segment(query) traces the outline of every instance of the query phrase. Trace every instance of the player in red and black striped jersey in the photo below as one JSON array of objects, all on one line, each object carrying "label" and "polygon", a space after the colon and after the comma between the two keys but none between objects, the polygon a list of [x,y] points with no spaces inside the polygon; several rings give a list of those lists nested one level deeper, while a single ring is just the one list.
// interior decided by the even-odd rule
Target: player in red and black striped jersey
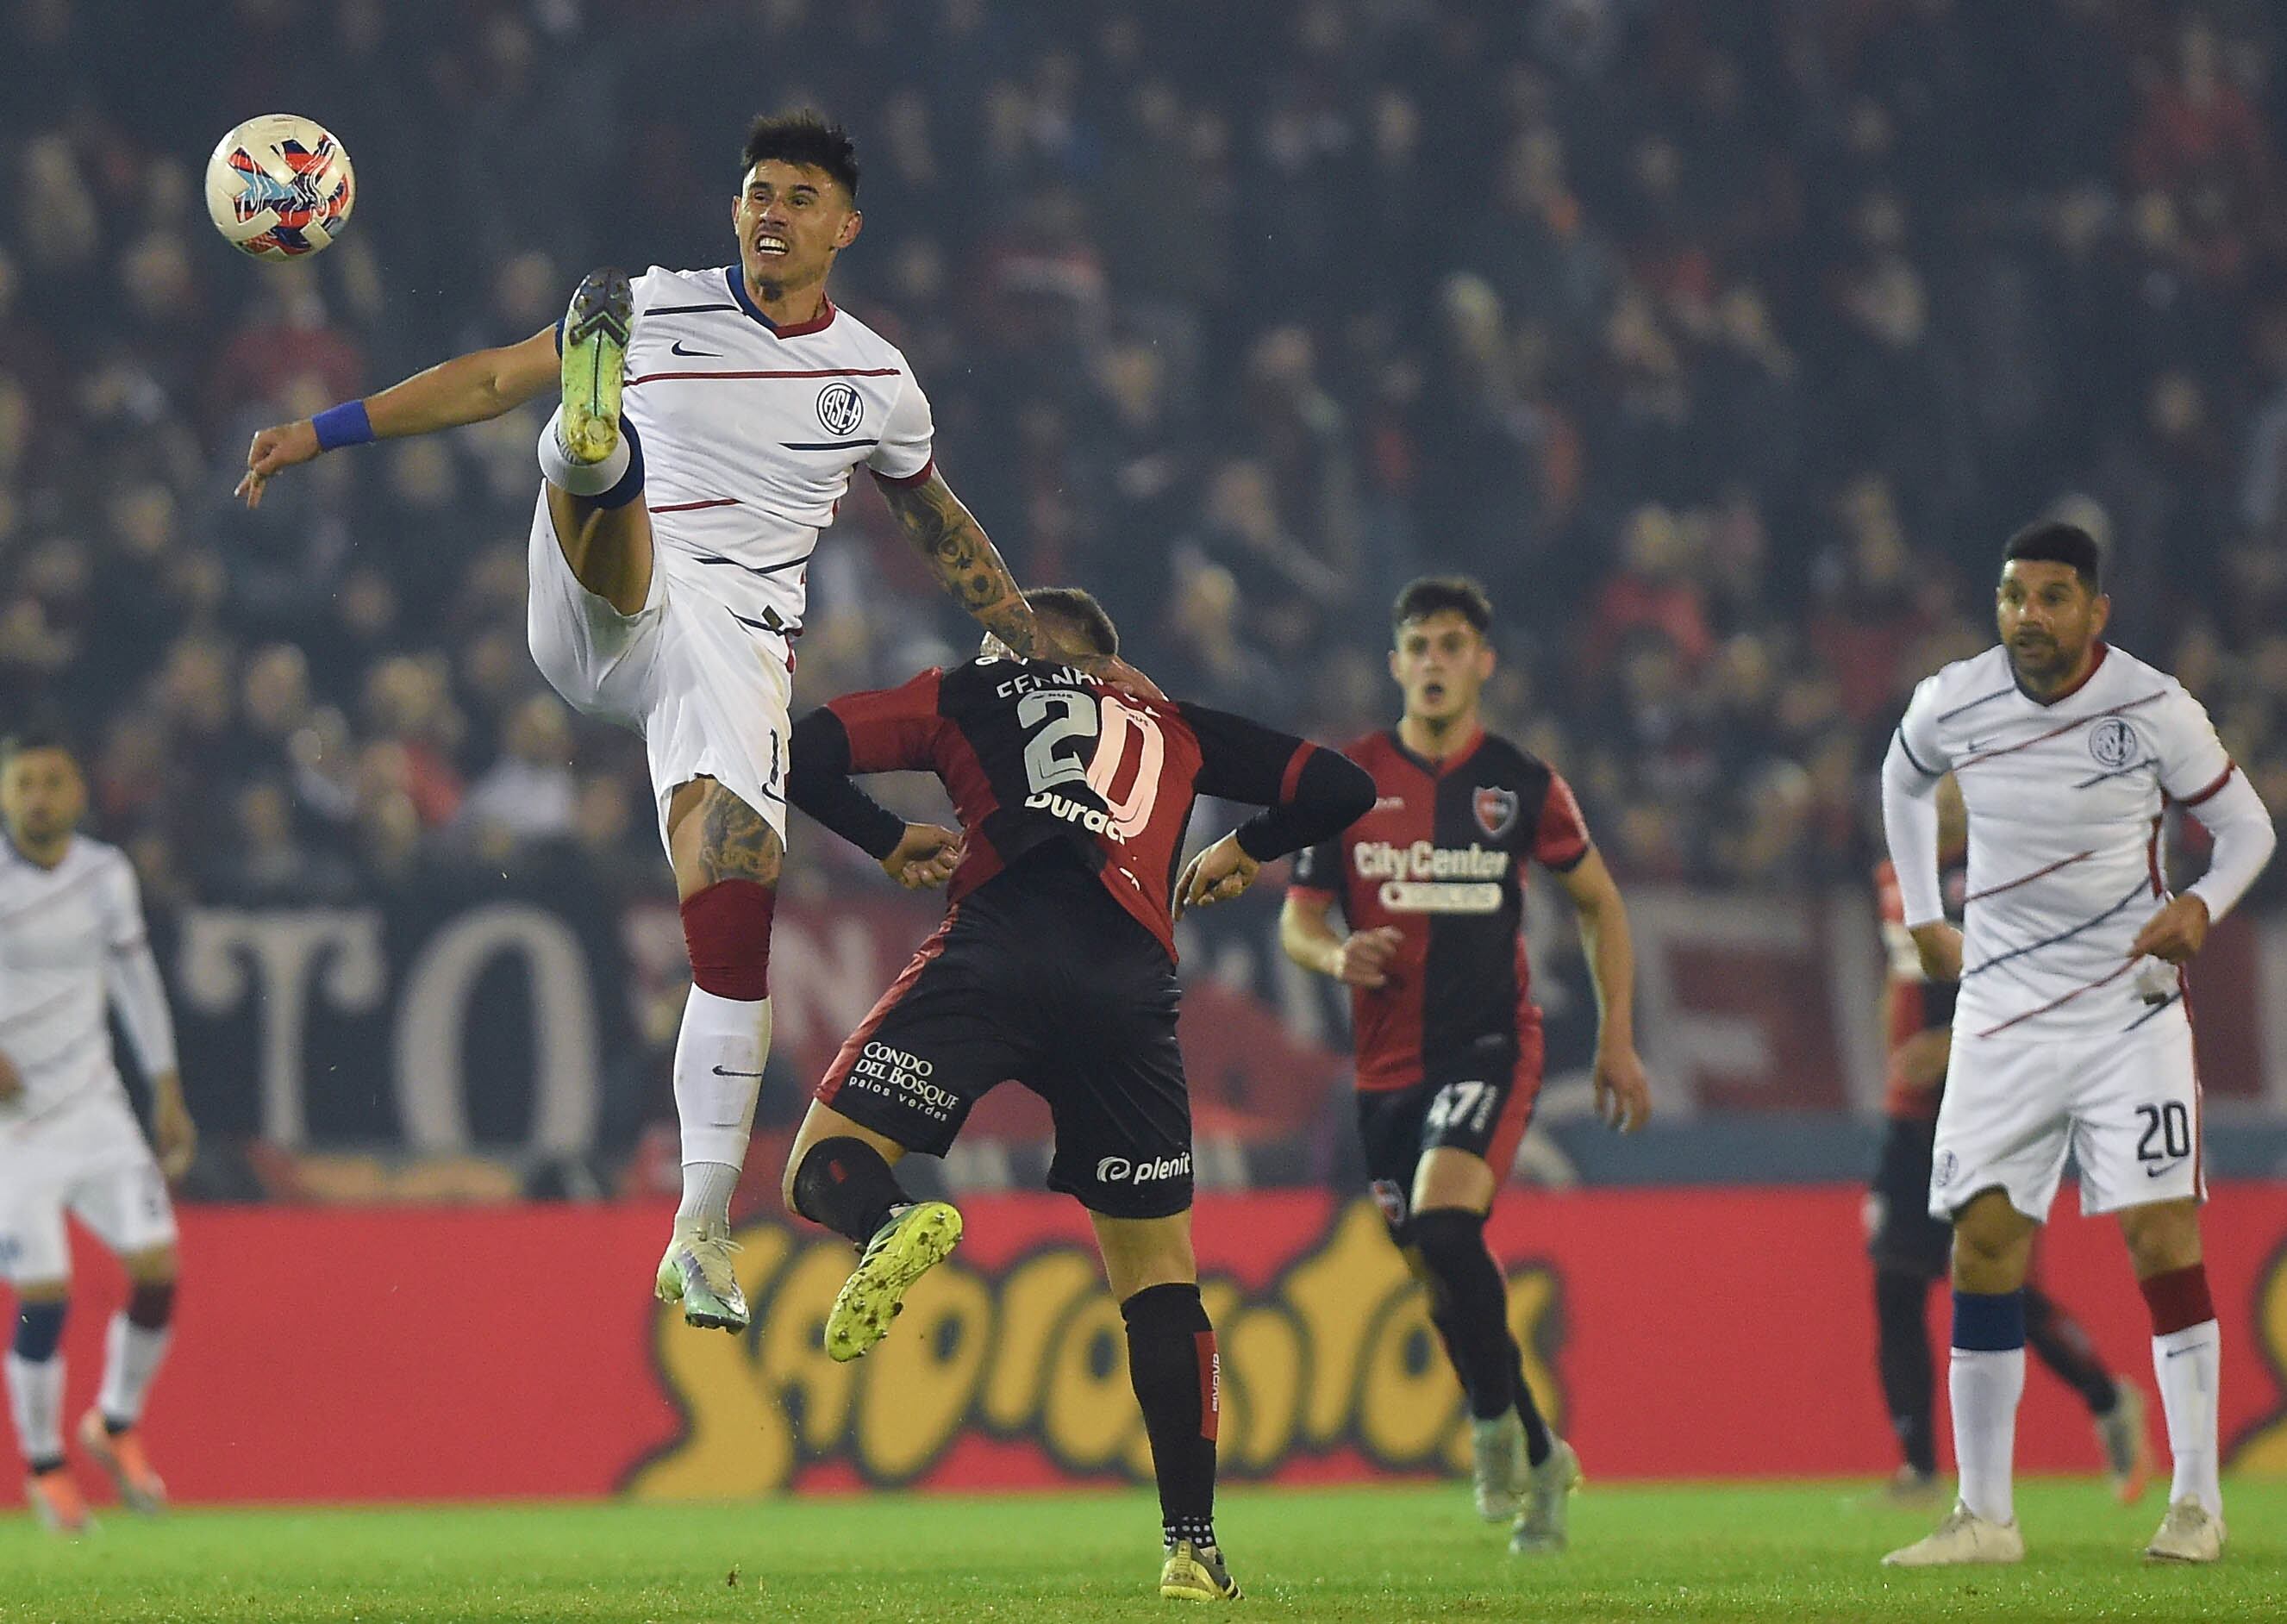
[{"label": "player in red and black striped jersey", "polygon": [[[1132,697],[1067,664],[1013,658],[989,643],[986,655],[953,669],[930,669],[898,688],[838,699],[795,727],[789,801],[875,857],[904,884],[952,881],[946,919],[843,1047],[824,1079],[789,1154],[785,1189],[790,1208],[851,1239],[865,1254],[828,1316],[826,1346],[835,1359],[857,1358],[881,1338],[912,1282],[950,1252],[961,1217],[946,1202],[911,1202],[890,1168],[908,1151],[943,1155],[977,1098],[1005,1079],[1017,1079],[1050,1105],[1056,1141],[1048,1182],[1087,1206],[1128,1330],[1131,1376],[1151,1439],[1164,1510],[1162,1595],[1199,1600],[1236,1597],[1212,1532],[1217,1399],[1215,1339],[1197,1285],[1189,1222],[1192,1185],[1190,1108],[1176,1034],[1175,914],[1243,892],[1263,863],[1324,837],[1368,810],[1373,791],[1366,773],[1335,752],[1205,707]],[[851,774],[931,771],[950,794],[961,832],[906,823],[859,789]],[[1103,659],[1117,654],[1117,630],[1086,593],[1051,588],[1025,597],[1063,648]],[[1194,799],[1205,794],[1266,809],[1194,860],[1178,883],[1177,864]]]},{"label": "player in red and black striped jersey", "polygon": [[[1405,696],[1398,726],[1345,747],[1373,776],[1379,798],[1366,816],[1298,859],[1280,926],[1288,956],[1351,987],[1359,1120],[1369,1175],[1395,1242],[1431,1290],[1432,1314],[1469,1400],[1478,1509],[1488,1520],[1516,1519],[1512,1548],[1523,1553],[1562,1548],[1566,1497],[1579,1477],[1573,1450],[1548,1433],[1523,1378],[1521,1353],[1507,1327],[1505,1287],[1482,1228],[1529,1119],[1542,1070],[1541,1013],[1531,1000],[1522,931],[1524,865],[1535,861],[1555,875],[1578,907],[1602,1017],[1595,1073],[1598,1111],[1625,1129],[1649,1118],[1649,1088],[1631,1034],[1632,955],[1622,902],[1566,784],[1548,765],[1480,725],[1478,694],[1493,669],[1490,603],[1474,582],[1432,577],[1410,583],[1396,600],[1391,672]],[[1349,929],[1342,935],[1327,920],[1338,902]]]},{"label": "player in red and black striped jersey", "polygon": [[[1865,1219],[1875,1276],[1879,1371],[1884,1398],[1903,1458],[1889,1488],[1894,1498],[1915,1501],[1937,1496],[1933,1372],[1926,1317],[1930,1288],[1950,1276],[1952,1229],[1927,1211],[1936,1120],[1949,1065],[1956,984],[1928,979],[1906,923],[1903,901],[1890,863],[1879,864],[1874,877],[1887,968],[1886,998],[1888,1063],[1884,1101],[1887,1121],[1879,1161],[1866,1202]],[[2088,1405],[2115,1493],[2125,1504],[2140,1497],[2149,1477],[2150,1458],[2141,1389],[2109,1371],[2085,1330],[2029,1279],[2024,1303],[2027,1342],[2040,1359]],[[1951,776],[1937,788],[1941,891],[1949,920],[1959,923],[1966,891],[1967,815]]]}]

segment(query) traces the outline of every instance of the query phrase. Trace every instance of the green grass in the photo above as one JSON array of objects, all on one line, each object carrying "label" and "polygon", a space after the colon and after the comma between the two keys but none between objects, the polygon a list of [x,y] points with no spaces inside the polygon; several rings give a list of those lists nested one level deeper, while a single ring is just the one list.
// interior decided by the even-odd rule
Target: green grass
[{"label": "green grass", "polygon": [[[20,1518],[0,1523],[0,1620],[164,1624],[193,1620],[988,1620],[997,1624],[1169,1617],[1156,1596],[1156,1506],[1139,1493],[985,1497],[857,1496],[681,1509],[639,1504],[510,1505],[395,1510],[186,1511],[151,1525],[114,1517],[99,1534],[75,1544],[51,1541]],[[1510,1559],[1502,1532],[1474,1522],[1460,1485],[1318,1491],[1238,1490],[1227,1494],[1218,1524],[1248,1596],[1244,1617],[1320,1620],[1673,1619],[1692,1620],[2273,1619],[2287,1617],[2287,1483],[2233,1485],[2234,1546],[2213,1570],[2146,1568],[2135,1555],[2159,1519],[2158,1496],[2124,1511],[2091,1483],[2036,1482],[2020,1491],[2031,1554],[2021,1568],[1894,1574],[1875,1565],[1883,1550],[1922,1533],[1935,1517],[1855,1504],[1848,1485],[1593,1487],[1575,1501],[1573,1549],[1556,1558]]]}]

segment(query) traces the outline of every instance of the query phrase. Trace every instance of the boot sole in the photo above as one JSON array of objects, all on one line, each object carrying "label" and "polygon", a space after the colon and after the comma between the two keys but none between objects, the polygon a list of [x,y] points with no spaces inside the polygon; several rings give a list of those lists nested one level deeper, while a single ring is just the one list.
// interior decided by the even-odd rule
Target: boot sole
[{"label": "boot sole", "polygon": [[576,461],[594,464],[608,457],[618,443],[626,350],[631,336],[633,301],[629,278],[616,269],[607,268],[590,273],[575,292],[566,317],[561,364],[562,400],[559,435],[566,454]]},{"label": "boot sole", "polygon": [[885,1335],[912,1284],[951,1255],[962,1235],[962,1219],[956,1209],[943,1202],[930,1202],[907,1214],[882,1249],[865,1258],[843,1287],[828,1316],[825,1332],[826,1351],[836,1362],[847,1362],[864,1355]]}]

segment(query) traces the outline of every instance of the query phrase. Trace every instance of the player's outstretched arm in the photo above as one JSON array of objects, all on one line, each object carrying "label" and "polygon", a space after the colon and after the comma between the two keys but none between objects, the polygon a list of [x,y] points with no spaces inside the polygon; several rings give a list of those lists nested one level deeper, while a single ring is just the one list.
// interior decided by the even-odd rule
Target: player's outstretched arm
[{"label": "player's outstretched arm", "polygon": [[443,362],[364,400],[344,403],[314,418],[265,428],[255,435],[247,457],[247,471],[234,491],[251,509],[259,505],[265,481],[282,470],[312,460],[327,449],[377,440],[412,436],[495,417],[539,395],[559,381],[559,366],[552,326],[516,345],[471,353]]},{"label": "player's outstretched arm", "polygon": [[1165,697],[1149,679],[1116,656],[1079,654],[1056,645],[1034,615],[994,544],[938,472],[932,468],[925,478],[911,484],[882,479],[879,484],[886,503],[912,544],[930,562],[947,592],[1004,646],[1020,657],[1062,661],[1147,698]]},{"label": "player's outstretched arm", "polygon": [[787,802],[874,858],[889,876],[908,890],[930,889],[946,883],[967,855],[962,834],[934,824],[906,822],[867,794],[851,775],[873,772],[930,770],[933,763],[932,743],[941,725],[936,705],[939,672],[931,669],[898,688],[848,694],[802,717],[790,733]]},{"label": "player's outstretched arm", "polygon": [[1625,1133],[1642,1127],[1650,1119],[1650,1081],[1635,1049],[1633,1030],[1634,952],[1625,909],[1618,887],[1598,852],[1591,848],[1579,863],[1557,875],[1577,910],[1600,1017],[1594,1089],[1598,1114]]},{"label": "player's outstretched arm", "polygon": [[946,590],[1008,649],[1024,658],[1055,659],[1060,654],[1026,602],[994,544],[934,468],[917,483],[881,482],[881,489],[890,510],[915,549],[929,561]]}]

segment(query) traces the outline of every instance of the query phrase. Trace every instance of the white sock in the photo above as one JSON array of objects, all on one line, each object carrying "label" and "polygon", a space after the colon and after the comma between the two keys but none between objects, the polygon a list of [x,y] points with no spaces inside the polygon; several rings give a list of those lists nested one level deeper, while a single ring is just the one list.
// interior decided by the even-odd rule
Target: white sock
[{"label": "white sock", "polygon": [[2170,1503],[2194,1499],[2212,1516],[2221,1517],[2218,1430],[2220,1327],[2212,1319],[2152,1340],[2154,1367],[2162,1398],[2173,1467]]},{"label": "white sock", "polygon": [[2000,1351],[1952,1348],[1949,1374],[1949,1391],[1962,1504],[1977,1516],[2004,1525],[2014,1521],[2013,1470],[2015,1416],[2024,1381],[2025,1354],[2022,1346]]},{"label": "white sock", "polygon": [[107,1421],[135,1424],[140,1421],[145,1400],[171,1339],[170,1327],[149,1328],[134,1324],[123,1311],[114,1314],[107,1327],[105,1371],[98,1399],[99,1410]]},{"label": "white sock", "polygon": [[558,433],[561,414],[560,405],[543,430],[537,447],[540,467],[548,482],[574,496],[596,497],[609,492],[626,473],[632,457],[628,435],[621,433],[613,449],[599,463],[579,463],[565,454]]},{"label": "white sock", "polygon": [[685,1161],[682,1168],[682,1196],[677,1218],[696,1219],[712,1230],[728,1228],[730,1204],[743,1172],[740,1166],[712,1161]]},{"label": "white sock", "polygon": [[737,1001],[713,994],[694,985],[686,1002],[674,1060],[674,1088],[681,1131],[685,1197],[677,1216],[727,1227],[730,1200],[742,1166],[771,1039],[772,1014],[769,1000]]},{"label": "white sock", "polygon": [[12,1416],[20,1449],[27,1462],[51,1460],[63,1455],[62,1421],[65,1385],[65,1359],[59,1351],[39,1362],[27,1361],[11,1351],[4,1359]]}]

